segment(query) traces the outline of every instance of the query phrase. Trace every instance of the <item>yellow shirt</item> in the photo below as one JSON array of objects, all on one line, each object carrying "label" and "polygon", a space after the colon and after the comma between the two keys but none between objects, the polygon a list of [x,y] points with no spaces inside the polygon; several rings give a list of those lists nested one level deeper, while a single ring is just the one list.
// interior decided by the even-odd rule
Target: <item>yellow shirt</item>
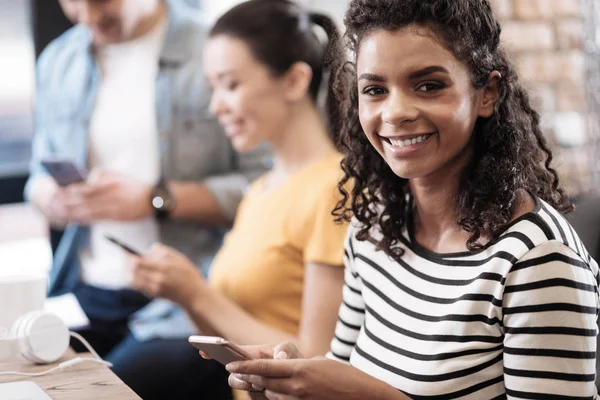
[{"label": "yellow shirt", "polygon": [[312,262],[343,266],[343,242],[348,225],[335,223],[331,213],[341,196],[336,187],[343,174],[339,165],[341,154],[333,153],[298,172],[278,187],[265,191],[266,176],[253,183],[240,204],[234,225],[212,265],[210,276],[211,284],[259,320],[291,334],[297,334],[301,316],[305,263]]}]

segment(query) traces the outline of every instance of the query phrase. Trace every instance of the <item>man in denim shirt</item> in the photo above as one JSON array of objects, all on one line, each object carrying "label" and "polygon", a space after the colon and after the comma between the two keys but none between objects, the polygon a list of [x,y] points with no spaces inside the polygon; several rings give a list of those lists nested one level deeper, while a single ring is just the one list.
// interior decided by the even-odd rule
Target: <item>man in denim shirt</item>
[{"label": "man in denim shirt", "polygon": [[[51,269],[49,296],[74,293],[92,324],[81,332],[104,357],[115,363],[115,371],[131,386],[144,398],[161,398],[160,386],[168,385],[169,398],[191,398],[192,392],[177,392],[177,379],[186,381],[186,372],[201,384],[193,364],[199,357],[192,347],[176,348],[168,346],[197,331],[182,311],[164,300],[150,300],[129,288],[131,274],[129,261],[124,251],[105,239],[109,234],[143,251],[157,240],[176,248],[205,269],[220,244],[224,229],[232,220],[239,201],[248,182],[264,172],[270,162],[265,150],[243,155],[236,154],[214,118],[208,114],[209,92],[202,74],[202,49],[207,32],[193,11],[175,0],[59,0],[65,13],[77,25],[48,46],[37,63],[36,128],[30,177],[25,194],[55,226],[67,226]],[[91,171],[86,182],[59,187],[41,165],[41,160],[53,157],[69,159]],[[209,398],[221,398],[216,394],[202,393]],[[202,375],[211,380],[210,372]]]}]

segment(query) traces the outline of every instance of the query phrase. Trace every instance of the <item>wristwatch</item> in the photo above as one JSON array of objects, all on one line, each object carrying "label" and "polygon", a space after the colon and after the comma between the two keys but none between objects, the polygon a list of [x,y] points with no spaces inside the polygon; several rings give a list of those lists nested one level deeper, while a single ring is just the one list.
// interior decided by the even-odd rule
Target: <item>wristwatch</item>
[{"label": "wristwatch", "polygon": [[158,220],[163,220],[168,218],[173,208],[174,204],[174,200],[169,190],[168,190],[166,182],[164,178],[161,178],[158,183],[154,188],[151,195],[151,205],[154,211],[155,211],[155,215]]}]

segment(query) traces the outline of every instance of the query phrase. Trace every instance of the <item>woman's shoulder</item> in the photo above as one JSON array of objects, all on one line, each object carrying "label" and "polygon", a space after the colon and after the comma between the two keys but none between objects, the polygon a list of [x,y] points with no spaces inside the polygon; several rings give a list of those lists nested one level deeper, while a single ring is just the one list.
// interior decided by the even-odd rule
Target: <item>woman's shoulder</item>
[{"label": "woman's shoulder", "polygon": [[499,246],[503,240],[510,238],[518,240],[528,249],[520,258],[530,256],[534,253],[541,253],[546,252],[556,254],[560,253],[572,256],[587,264],[593,262],[587,250],[578,235],[565,216],[545,201],[536,196],[532,196],[534,205],[533,209],[518,215],[508,226],[504,233],[491,246]]}]

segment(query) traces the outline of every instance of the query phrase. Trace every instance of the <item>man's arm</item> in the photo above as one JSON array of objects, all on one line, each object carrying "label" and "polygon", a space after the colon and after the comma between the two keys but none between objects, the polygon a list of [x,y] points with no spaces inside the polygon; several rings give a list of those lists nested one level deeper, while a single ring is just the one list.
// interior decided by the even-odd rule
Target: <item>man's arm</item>
[{"label": "man's arm", "polygon": [[52,155],[54,151],[49,132],[47,128],[49,122],[46,110],[49,106],[46,80],[43,76],[48,76],[53,62],[56,46],[51,44],[41,55],[36,66],[36,98],[34,108],[35,133],[32,142],[32,154],[29,172],[30,176],[25,186],[24,195],[25,199],[32,202],[50,222],[55,227],[64,227],[67,222],[64,208],[57,198],[61,190],[53,179],[49,176],[41,165],[41,160]]},{"label": "man's arm", "polygon": [[171,218],[195,220],[203,223],[216,224],[229,224],[233,221],[238,206],[250,182],[266,172],[270,165],[270,150],[265,146],[261,146],[255,150],[242,154],[236,154],[233,162],[235,170],[230,173],[210,177],[202,182],[187,182],[175,181],[169,182],[168,187],[174,197],[174,207],[171,213]]}]

